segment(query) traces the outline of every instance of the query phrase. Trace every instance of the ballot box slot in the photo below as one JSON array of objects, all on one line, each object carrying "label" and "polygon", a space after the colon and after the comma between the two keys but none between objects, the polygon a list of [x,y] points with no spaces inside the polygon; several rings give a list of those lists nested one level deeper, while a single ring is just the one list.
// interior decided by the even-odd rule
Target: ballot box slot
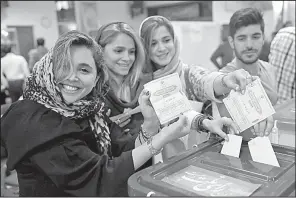
[{"label": "ballot box slot", "polygon": [[217,151],[219,150],[221,146],[221,141],[222,143],[223,139],[215,140],[214,139],[207,142],[201,144],[198,149],[194,149],[197,151],[193,152],[194,148],[191,152],[189,152],[184,156],[185,155],[179,156],[175,156],[177,157],[173,158],[167,162],[166,163],[167,165],[152,172],[151,175],[153,175],[153,177],[161,177],[165,174],[167,174],[167,171],[165,170],[169,170],[175,167],[185,167],[189,164],[188,163],[184,164],[184,161],[188,162],[192,161],[196,161],[196,159],[200,157],[201,153],[208,149]]},{"label": "ballot box slot", "polygon": [[217,168],[226,170],[229,172],[233,172],[233,174],[240,174],[248,176],[257,178],[264,181],[275,181],[294,165],[294,161],[285,160],[284,157],[279,157],[278,159],[281,167],[277,167],[273,166],[252,161],[250,158],[246,158],[243,160],[231,156],[227,156],[219,153],[211,152],[206,152],[200,157],[200,161],[192,164],[198,166],[198,163],[205,164],[209,166]]},{"label": "ballot box slot", "polygon": [[206,165],[216,169],[218,172],[220,168],[221,169],[224,169],[227,174],[228,175],[235,176],[242,175],[244,178],[249,179],[253,178],[252,182],[253,181],[257,181],[258,179],[262,181],[274,181],[275,179],[275,177],[271,177],[264,175],[255,172],[247,171],[240,169],[229,166],[219,164],[207,161],[201,160],[201,164],[202,163]]}]

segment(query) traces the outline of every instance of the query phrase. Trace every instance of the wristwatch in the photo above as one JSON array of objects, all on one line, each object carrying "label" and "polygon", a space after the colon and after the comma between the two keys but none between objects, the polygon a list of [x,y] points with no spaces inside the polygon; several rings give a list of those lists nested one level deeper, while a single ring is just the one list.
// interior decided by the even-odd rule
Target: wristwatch
[{"label": "wristwatch", "polygon": [[162,148],[158,150],[154,148],[152,144],[153,136],[149,138],[147,142],[147,143],[149,150],[153,156],[158,154],[164,149]]}]

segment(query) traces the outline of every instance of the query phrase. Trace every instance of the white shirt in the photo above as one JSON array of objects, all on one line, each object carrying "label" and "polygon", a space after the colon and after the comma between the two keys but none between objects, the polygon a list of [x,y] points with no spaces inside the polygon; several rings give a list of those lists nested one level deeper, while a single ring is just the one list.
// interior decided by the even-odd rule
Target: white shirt
[{"label": "white shirt", "polygon": [[28,64],[24,57],[13,53],[9,53],[2,58],[1,59],[1,77],[7,76],[6,77],[7,80],[12,80],[25,79],[29,74]]}]

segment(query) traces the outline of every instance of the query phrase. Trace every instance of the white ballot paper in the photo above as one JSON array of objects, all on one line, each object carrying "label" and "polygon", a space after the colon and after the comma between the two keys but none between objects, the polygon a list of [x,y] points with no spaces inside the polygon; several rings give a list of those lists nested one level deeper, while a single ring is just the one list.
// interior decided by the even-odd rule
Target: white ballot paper
[{"label": "white ballot paper", "polygon": [[271,165],[275,166],[280,167],[277,159],[271,144],[269,138],[266,136],[262,137],[257,137],[249,141],[248,144],[251,156],[253,161],[257,162]]},{"label": "white ballot paper", "polygon": [[161,78],[152,81],[144,85],[144,88],[150,91],[151,94],[150,99],[152,105],[162,125],[167,123],[176,118],[181,114],[192,109],[189,101],[186,96],[182,92],[182,86],[181,81],[177,73],[173,73],[173,74],[165,76]]},{"label": "white ballot paper", "polygon": [[250,83],[246,87],[244,96],[241,92],[238,92],[231,90],[230,94],[226,97],[223,101],[229,113],[236,124],[237,124],[239,132],[241,132],[256,124],[270,116],[274,114],[275,111],[261,83],[260,79],[256,79],[256,80]]},{"label": "white ballot paper", "polygon": [[225,141],[222,148],[221,153],[222,154],[235,157],[239,157],[242,141],[242,136],[235,135],[229,134],[228,133],[229,141]]}]

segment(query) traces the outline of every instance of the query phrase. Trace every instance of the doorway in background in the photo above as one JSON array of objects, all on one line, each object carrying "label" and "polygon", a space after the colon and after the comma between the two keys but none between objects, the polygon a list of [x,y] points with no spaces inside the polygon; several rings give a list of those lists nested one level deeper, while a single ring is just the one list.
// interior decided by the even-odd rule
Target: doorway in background
[{"label": "doorway in background", "polygon": [[28,52],[35,47],[35,44],[33,32],[33,26],[7,26],[8,30],[11,30],[15,35],[11,38],[15,45],[15,49],[17,49],[16,53],[23,56],[27,61],[27,62],[29,61]]}]

